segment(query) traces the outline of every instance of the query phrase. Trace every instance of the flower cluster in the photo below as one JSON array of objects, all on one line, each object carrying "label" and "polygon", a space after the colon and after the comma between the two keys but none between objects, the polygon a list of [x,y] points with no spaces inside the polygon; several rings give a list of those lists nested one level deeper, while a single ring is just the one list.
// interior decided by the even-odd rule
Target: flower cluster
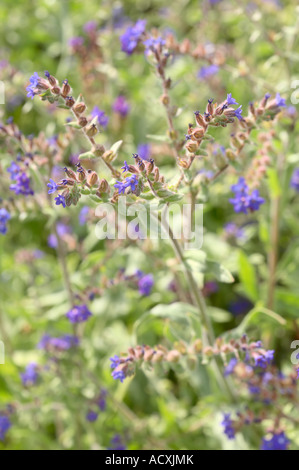
[{"label": "flower cluster", "polygon": [[29,386],[34,385],[37,381],[39,376],[37,371],[38,367],[36,363],[30,363],[26,368],[25,372],[21,373],[21,379],[23,383],[24,386]]},{"label": "flower cluster", "polygon": [[18,196],[19,195],[21,194],[26,196],[35,194],[31,187],[31,181],[24,170],[22,170],[20,166],[14,162],[12,162],[12,164],[7,168],[7,172],[11,173],[10,174],[11,180],[15,181],[15,184],[10,185],[10,190],[15,192]]},{"label": "flower cluster", "polygon": [[0,414],[0,441],[4,441],[6,433],[10,429],[11,425],[11,423],[9,419],[6,415]]},{"label": "flower cluster", "polygon": [[126,52],[129,55],[131,55],[137,47],[138,43],[140,42],[142,37],[145,32],[146,22],[145,20],[138,20],[135,25],[128,27],[124,33],[120,36],[121,46],[122,51]]},{"label": "flower cluster", "polygon": [[66,316],[72,324],[80,323],[84,322],[88,320],[88,318],[92,316],[92,314],[88,308],[84,303],[83,305],[79,305],[75,306],[68,312],[67,312]]},{"label": "flower cluster", "polygon": [[244,177],[240,177],[238,183],[231,187],[232,191],[235,192],[235,197],[230,199],[229,201],[234,207],[234,212],[238,213],[242,212],[246,214],[249,212],[257,211],[261,205],[265,202],[263,198],[259,196],[259,192],[257,189],[252,191],[250,194],[249,189]]},{"label": "flower cluster", "polygon": [[38,348],[41,349],[45,350],[49,352],[61,352],[66,351],[70,349],[79,345],[79,340],[76,336],[70,335],[67,334],[59,337],[51,337],[51,336],[47,334],[42,337],[42,338],[38,345]]},{"label": "flower cluster", "polygon": [[7,223],[9,219],[10,221],[11,216],[9,212],[4,208],[0,208],[0,233],[4,235],[5,234],[7,233]]}]

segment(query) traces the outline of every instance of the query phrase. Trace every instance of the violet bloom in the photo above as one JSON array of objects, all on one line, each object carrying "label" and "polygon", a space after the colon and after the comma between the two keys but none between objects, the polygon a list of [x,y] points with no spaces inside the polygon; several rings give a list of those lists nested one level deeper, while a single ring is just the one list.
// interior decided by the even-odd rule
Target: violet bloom
[{"label": "violet bloom", "polygon": [[281,97],[279,93],[277,93],[276,96],[276,105],[279,107],[286,107],[286,101],[285,99]]},{"label": "violet bloom", "polygon": [[221,424],[224,428],[223,432],[226,434],[229,439],[234,439],[235,437],[235,431],[233,426],[233,422],[230,417],[230,414],[224,414],[223,419],[223,420],[221,423]]},{"label": "violet bloom", "polygon": [[64,209],[66,207],[66,203],[65,198],[63,195],[60,195],[56,197],[55,200],[56,201],[55,204],[58,205],[62,205]]},{"label": "violet bloom", "polygon": [[151,148],[150,144],[139,144],[137,148],[137,153],[139,157],[143,160],[149,161],[151,152]]},{"label": "violet bloom", "polygon": [[244,212],[242,213],[248,214],[248,211],[252,212],[258,210],[261,204],[265,203],[264,199],[259,196],[259,192],[257,189],[252,191],[249,195],[249,188],[245,181],[244,177],[241,177],[236,185],[231,186],[231,190],[235,193],[235,198],[229,199],[229,201],[234,207],[234,211],[237,213]]},{"label": "violet bloom", "polygon": [[154,279],[152,275],[153,274],[146,274],[139,279],[138,283],[139,293],[142,295],[149,296],[151,293],[154,283]]},{"label": "violet bloom", "polygon": [[58,337],[50,337],[52,336],[46,334],[42,338],[38,345],[38,349],[49,350],[53,350],[61,352],[62,351],[66,351],[72,348],[73,347],[77,347],[79,344],[79,340],[76,336],[70,335],[65,335]]},{"label": "violet bloom", "polygon": [[81,47],[84,43],[84,41],[83,37],[77,36],[79,37],[74,37],[70,38],[68,43],[71,48],[73,49],[77,49]]},{"label": "violet bloom", "polygon": [[271,435],[273,436],[269,439],[263,438],[261,448],[261,450],[280,450],[280,451],[284,450],[288,450],[288,447],[290,443],[289,439],[288,439],[283,431],[279,433]]},{"label": "violet bloom", "polygon": [[145,20],[138,20],[135,25],[128,27],[124,33],[120,36],[121,46],[122,51],[126,52],[129,56],[133,53],[137,46],[144,32],[145,32],[146,22]]},{"label": "violet bloom", "polygon": [[126,447],[122,440],[122,437],[118,434],[116,434],[111,440],[111,444],[110,442],[111,447],[108,448],[108,450],[126,450]]},{"label": "violet bloom", "polygon": [[89,310],[87,306],[84,303],[83,305],[79,305],[75,306],[68,312],[67,312],[66,316],[72,324],[81,323],[87,321],[90,316],[92,316],[92,314]]},{"label": "violet bloom", "polygon": [[148,53],[153,52],[161,50],[164,45],[166,44],[165,40],[161,37],[158,37],[156,38],[152,36],[150,38],[146,39],[143,43],[145,46],[145,54],[150,54]]},{"label": "violet bloom", "polygon": [[26,89],[27,93],[27,97],[30,97],[32,100],[38,91],[38,87],[40,79],[40,78],[37,72],[33,72],[35,73],[30,77],[29,82],[30,80],[30,84]]},{"label": "violet bloom", "polygon": [[15,184],[10,185],[10,190],[15,192],[16,196],[21,194],[26,196],[35,194],[30,185],[31,183],[31,179],[27,176],[25,172],[21,172],[16,175],[15,180]]},{"label": "violet bloom", "polygon": [[5,436],[7,432],[10,428],[11,427],[11,423],[9,419],[6,415],[0,415],[0,441],[4,442]]},{"label": "violet bloom", "polygon": [[7,222],[11,217],[10,213],[4,208],[0,208],[0,233],[4,235],[7,233],[7,225],[6,227]]},{"label": "violet bloom", "polygon": [[244,297],[240,297],[235,301],[230,303],[228,310],[235,316],[248,314],[247,313],[253,308],[253,304],[251,301]]},{"label": "violet bloom", "polygon": [[86,420],[90,422],[95,422],[97,420],[98,416],[99,415],[95,412],[91,410],[89,411],[88,412],[86,416]]},{"label": "violet bloom", "polygon": [[299,192],[299,168],[296,168],[293,173],[291,179],[290,186],[298,192]]},{"label": "violet bloom", "polygon": [[94,33],[97,29],[97,22],[94,20],[89,20],[83,27],[83,29],[85,33],[90,34]]},{"label": "violet bloom", "polygon": [[125,97],[126,96],[120,95],[115,99],[115,100],[112,106],[113,111],[118,114],[122,117],[126,117],[130,110],[130,106]]},{"label": "violet bloom", "polygon": [[124,194],[126,189],[130,187],[131,191],[135,191],[138,185],[138,181],[139,181],[136,175],[134,173],[133,175],[126,178],[125,181],[117,181],[117,182],[114,186],[118,191],[119,194]]},{"label": "violet bloom", "polygon": [[84,206],[80,211],[79,216],[79,223],[81,226],[85,225],[88,219],[89,209],[89,207],[88,206]]},{"label": "violet bloom", "polygon": [[123,383],[123,381],[124,381],[126,377],[124,372],[121,370],[117,371],[119,370],[114,370],[111,375],[112,375],[113,379],[116,380],[120,380],[121,383]]},{"label": "violet bloom", "polygon": [[238,227],[235,223],[231,222],[228,222],[224,227],[224,229],[227,235],[231,237],[233,237],[240,240],[245,238],[245,233],[243,229],[243,228]]},{"label": "violet bloom", "polygon": [[209,66],[202,66],[197,75],[197,77],[201,80],[205,80],[217,74],[219,70],[219,68],[217,65],[213,65],[213,64]]},{"label": "violet bloom", "polygon": [[22,381],[24,386],[28,386],[33,385],[37,382],[39,376],[37,372],[37,369],[38,367],[36,363],[31,363],[26,367],[25,372],[20,374],[21,378]]},{"label": "violet bloom", "polygon": [[109,120],[109,118],[102,109],[101,111],[98,106],[95,106],[92,111],[91,113],[92,119],[97,118],[99,125],[104,128],[107,127]]},{"label": "violet bloom", "polygon": [[9,167],[8,167],[6,171],[10,173],[10,176],[11,180],[15,180],[18,175],[19,174],[21,170],[19,166],[19,165],[14,162],[13,161]]},{"label": "violet bloom", "polygon": [[235,358],[231,358],[229,362],[224,371],[224,375],[225,377],[229,375],[233,374],[235,368],[238,363],[238,360]]},{"label": "violet bloom", "polygon": [[233,98],[231,93],[227,94],[226,104],[229,106],[232,105],[238,105],[238,104],[234,98]]},{"label": "violet bloom", "polygon": [[50,182],[47,185],[47,186],[49,189],[48,194],[52,194],[56,192],[58,189],[58,187],[54,180],[50,178]]},{"label": "violet bloom", "polygon": [[265,369],[273,360],[275,351],[273,350],[267,350],[269,351],[265,351],[265,353],[256,355],[254,358],[255,362],[254,367],[259,367]]}]

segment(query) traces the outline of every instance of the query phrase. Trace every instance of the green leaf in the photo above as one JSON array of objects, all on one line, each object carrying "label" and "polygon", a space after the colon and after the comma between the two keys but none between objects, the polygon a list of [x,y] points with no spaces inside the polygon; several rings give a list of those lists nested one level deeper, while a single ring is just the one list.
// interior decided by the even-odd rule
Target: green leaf
[{"label": "green leaf", "polygon": [[213,275],[215,278],[217,280],[224,283],[233,283],[235,280],[230,271],[221,264],[217,262],[207,260],[206,263],[206,272]]},{"label": "green leaf", "polygon": [[258,298],[258,290],[255,270],[245,253],[242,251],[240,251],[239,256],[239,274],[242,285],[245,291],[249,298],[255,302]]},{"label": "green leaf", "polygon": [[273,199],[274,198],[278,198],[281,194],[282,192],[278,174],[276,169],[272,168],[268,168],[267,172],[269,187],[270,193]]}]

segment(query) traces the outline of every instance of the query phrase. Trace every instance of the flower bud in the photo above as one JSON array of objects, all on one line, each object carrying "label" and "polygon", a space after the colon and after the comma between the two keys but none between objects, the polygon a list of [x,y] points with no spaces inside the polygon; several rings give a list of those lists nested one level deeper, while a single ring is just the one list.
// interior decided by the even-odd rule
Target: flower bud
[{"label": "flower bud", "polygon": [[98,132],[97,126],[93,123],[91,124],[89,124],[86,128],[86,130],[85,130],[88,137],[92,137],[96,135]]},{"label": "flower bud", "polygon": [[165,106],[167,106],[169,103],[170,102],[169,97],[167,94],[163,94],[160,99],[161,99],[162,104]]},{"label": "flower bud", "polygon": [[206,109],[207,110],[205,111],[211,115],[213,115],[214,111],[213,101],[214,101],[213,99],[209,99],[208,102]]},{"label": "flower bud", "polygon": [[110,191],[110,187],[106,179],[101,179],[99,185],[99,192],[102,193],[109,193]]},{"label": "flower bud", "polygon": [[86,117],[84,116],[80,116],[78,119],[78,124],[81,125],[79,126],[83,128],[84,127],[88,124],[88,121]]},{"label": "flower bud", "polygon": [[146,361],[150,361],[154,355],[155,353],[155,351],[151,348],[147,349],[146,348],[144,355],[144,360]]},{"label": "flower bud", "polygon": [[191,134],[191,139],[196,140],[201,140],[204,134],[204,129],[201,127],[197,127],[193,129]]},{"label": "flower bud", "polygon": [[99,179],[97,173],[93,171],[88,177],[88,184],[91,186],[95,186],[99,181]]},{"label": "flower bud", "polygon": [[192,153],[196,152],[199,146],[198,142],[190,140],[188,141],[187,141],[186,145],[186,149],[191,153]]},{"label": "flower bud", "polygon": [[201,115],[199,111],[197,111],[193,114],[195,114],[195,118],[198,125],[201,126],[206,127],[206,124],[204,120],[202,115]]},{"label": "flower bud", "polygon": [[86,110],[86,106],[84,102],[79,102],[74,105],[73,109],[76,114],[81,114]]},{"label": "flower bud", "polygon": [[57,86],[55,86],[51,88],[51,92],[56,95],[60,95],[60,88]]},{"label": "flower bud", "polygon": [[181,355],[180,354],[177,350],[172,350],[170,351],[169,351],[166,357],[166,361],[176,363],[179,361]]},{"label": "flower bud", "polygon": [[57,85],[57,81],[55,77],[49,74],[49,72],[45,72],[45,75],[49,82],[52,87],[55,87]]},{"label": "flower bud", "polygon": [[64,80],[63,83],[61,90],[61,93],[64,98],[66,98],[69,94],[71,92],[71,88],[68,82],[68,80]]},{"label": "flower bud", "polygon": [[65,98],[65,102],[67,106],[71,108],[75,103],[75,101],[73,97],[71,96],[66,96]]},{"label": "flower bud", "polygon": [[154,173],[154,181],[157,182],[159,181],[160,175],[159,169],[156,167],[155,166]]},{"label": "flower bud", "polygon": [[193,347],[195,352],[200,353],[202,350],[202,341],[199,339],[198,339],[194,342]]},{"label": "flower bud", "polygon": [[77,176],[75,172],[72,170],[66,167],[64,167],[64,170],[67,176],[72,179],[76,181],[77,180]]},{"label": "flower bud", "polygon": [[141,172],[145,171],[145,165],[143,161],[141,160],[142,161],[138,162],[139,171]]},{"label": "flower bud", "polygon": [[157,354],[154,354],[152,358],[152,362],[155,363],[161,362],[164,358],[164,353],[160,350],[155,353]]},{"label": "flower bud", "polygon": [[102,145],[97,145],[92,148],[92,152],[95,156],[99,157],[104,155],[105,151],[105,147]]},{"label": "flower bud", "polygon": [[154,161],[155,160],[151,159],[148,164],[147,166],[146,173],[148,176],[151,172],[152,174],[152,172],[154,168]]}]

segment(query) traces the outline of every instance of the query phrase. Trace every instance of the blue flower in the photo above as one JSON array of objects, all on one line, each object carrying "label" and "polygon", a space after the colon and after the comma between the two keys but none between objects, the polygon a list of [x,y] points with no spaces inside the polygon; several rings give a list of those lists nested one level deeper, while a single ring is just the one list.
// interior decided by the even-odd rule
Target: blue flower
[{"label": "blue flower", "polygon": [[9,172],[11,176],[11,180],[15,180],[17,176],[20,172],[20,167],[14,162],[12,162],[10,166],[7,168],[7,172]]},{"label": "blue flower", "polygon": [[56,192],[58,189],[58,187],[54,180],[50,178],[50,182],[47,185],[47,186],[49,189],[48,194],[52,194]]},{"label": "blue flower", "polygon": [[227,235],[233,237],[237,238],[235,239],[240,239],[240,240],[245,238],[245,233],[243,229],[239,227],[234,223],[232,222],[228,222],[224,227],[224,229]]},{"label": "blue flower", "polygon": [[11,425],[11,423],[9,419],[6,415],[0,415],[0,441],[4,441],[6,433],[10,429]]},{"label": "blue flower", "polygon": [[138,20],[135,25],[128,27],[124,33],[120,36],[121,46],[122,51],[126,52],[129,56],[133,53],[137,46],[139,41],[140,41],[141,37],[145,31],[146,21],[144,20]]},{"label": "blue flower", "polygon": [[276,96],[276,105],[279,107],[286,107],[286,101],[285,99],[281,97],[279,93],[277,93]]},{"label": "blue flower", "polygon": [[25,172],[21,172],[16,175],[15,179],[16,183],[10,186],[10,190],[15,192],[18,196],[19,195],[21,194],[26,196],[30,195],[33,195],[34,193],[30,186],[31,182],[30,178],[27,176]]},{"label": "blue flower", "polygon": [[136,188],[138,184],[138,179],[136,175],[134,173],[134,175],[127,177],[124,182],[119,181],[113,186],[117,189],[118,189],[119,194],[124,194],[126,189],[130,187],[131,191],[135,191]]},{"label": "blue flower", "polygon": [[235,431],[233,426],[233,422],[230,417],[230,414],[224,414],[223,419],[223,420],[221,423],[221,424],[224,428],[224,432],[230,440],[235,438]]},{"label": "blue flower", "polygon": [[69,39],[68,43],[71,48],[75,49],[79,48],[84,44],[84,40],[83,37],[77,36],[79,37],[73,37]]},{"label": "blue flower", "polygon": [[229,106],[230,105],[238,105],[238,104],[234,98],[233,98],[231,93],[227,94],[226,104]]},{"label": "blue flower", "polygon": [[124,372],[120,370],[120,371],[115,370],[115,371],[111,372],[113,373],[111,374],[114,380],[120,380],[121,383],[123,383],[123,381],[124,381],[126,377]]},{"label": "blue flower", "polygon": [[231,358],[228,365],[226,367],[224,371],[224,376],[227,376],[232,374],[233,373],[236,366],[238,362],[239,361],[235,358]]},{"label": "blue flower", "polygon": [[144,41],[143,43],[145,46],[145,53],[148,54],[152,51],[157,51],[164,46],[166,42],[165,41],[162,37],[158,37],[156,38],[152,36],[151,37]]},{"label": "blue flower", "polygon": [[143,160],[144,160],[148,161],[150,158],[150,153],[151,148],[150,144],[139,144],[137,148],[137,153],[139,157]]},{"label": "blue flower", "polygon": [[92,314],[89,310],[87,306],[84,304],[83,305],[79,305],[75,306],[68,312],[67,312],[66,316],[72,324],[79,323],[81,323],[87,321],[90,316],[92,316]]},{"label": "blue flower", "polygon": [[92,111],[91,113],[92,119],[97,118],[99,125],[103,127],[103,128],[107,127],[109,120],[109,118],[102,109],[101,111],[98,106],[95,106]]},{"label": "blue flower", "polygon": [[111,447],[108,448],[108,450],[126,450],[126,447],[122,440],[122,437],[118,434],[116,434],[111,440]]},{"label": "blue flower", "polygon": [[11,217],[9,213],[5,208],[1,208],[0,211],[0,233],[4,235],[7,233],[7,225],[6,227],[7,222]]},{"label": "blue flower", "polygon": [[243,109],[242,111],[242,105],[240,105],[239,108],[238,107],[235,111],[235,116],[239,119],[237,120],[242,120],[243,118],[242,113]]},{"label": "blue flower", "polygon": [[60,205],[60,203],[63,207],[64,208],[66,207],[66,203],[65,198],[63,195],[59,195],[55,198],[56,204],[56,205]]},{"label": "blue flower", "polygon": [[255,362],[254,366],[257,367],[259,367],[265,369],[273,360],[275,351],[273,350],[267,350],[269,351],[265,351],[265,353],[259,354],[254,357]]},{"label": "blue flower", "polygon": [[154,284],[154,280],[152,275],[150,274],[146,274],[139,279],[138,283],[139,293],[142,295],[149,296],[152,290],[152,288]]},{"label": "blue flower", "polygon": [[70,335],[64,335],[60,337],[50,337],[52,336],[46,334],[42,338],[37,347],[40,349],[49,350],[61,351],[65,351],[70,349],[73,347],[77,347],[79,344],[79,340],[76,336]]},{"label": "blue flower", "polygon": [[34,97],[37,93],[37,88],[39,84],[40,77],[39,77],[37,72],[33,72],[35,73],[30,77],[29,82],[30,80],[30,84],[26,89],[27,93],[27,97],[33,99]]},{"label": "blue flower", "polygon": [[89,208],[88,206],[84,206],[81,210],[79,214],[79,223],[81,226],[86,224],[88,217],[89,212]]},{"label": "blue flower", "polygon": [[293,173],[290,184],[292,188],[294,188],[298,193],[299,191],[299,168],[296,168]]},{"label": "blue flower", "polygon": [[125,117],[126,117],[130,110],[130,106],[125,97],[126,96],[120,95],[115,100],[112,107],[113,111],[119,114],[120,116]]},{"label": "blue flower", "polygon": [[111,364],[111,368],[114,369],[120,364],[120,360],[119,356],[116,355],[110,358]]},{"label": "blue flower", "polygon": [[258,210],[261,204],[265,203],[264,199],[259,196],[259,191],[255,190],[249,195],[249,189],[243,177],[241,177],[238,182],[238,183],[232,186],[231,189],[235,194],[235,198],[228,200],[234,207],[234,212],[238,213],[242,212],[246,214],[250,211],[251,212]]},{"label": "blue flower", "polygon": [[20,374],[22,381],[24,386],[28,386],[32,385],[36,383],[38,379],[37,367],[38,367],[36,363],[31,363],[26,367],[25,372]]},{"label": "blue flower", "polygon": [[99,415],[95,412],[91,410],[89,411],[88,412],[86,416],[86,420],[90,422],[95,422],[97,420],[98,416]]},{"label": "blue flower", "polygon": [[279,433],[271,435],[273,436],[269,439],[263,438],[261,448],[261,450],[278,450],[282,451],[283,450],[287,450],[290,442],[283,431]]},{"label": "blue flower", "polygon": [[129,171],[129,166],[125,160],[124,162],[124,166],[120,168],[123,169],[123,173]]},{"label": "blue flower", "polygon": [[219,69],[220,68],[216,65],[213,65],[213,64],[209,66],[202,66],[197,75],[198,78],[202,80],[208,79],[210,77],[218,73]]}]

